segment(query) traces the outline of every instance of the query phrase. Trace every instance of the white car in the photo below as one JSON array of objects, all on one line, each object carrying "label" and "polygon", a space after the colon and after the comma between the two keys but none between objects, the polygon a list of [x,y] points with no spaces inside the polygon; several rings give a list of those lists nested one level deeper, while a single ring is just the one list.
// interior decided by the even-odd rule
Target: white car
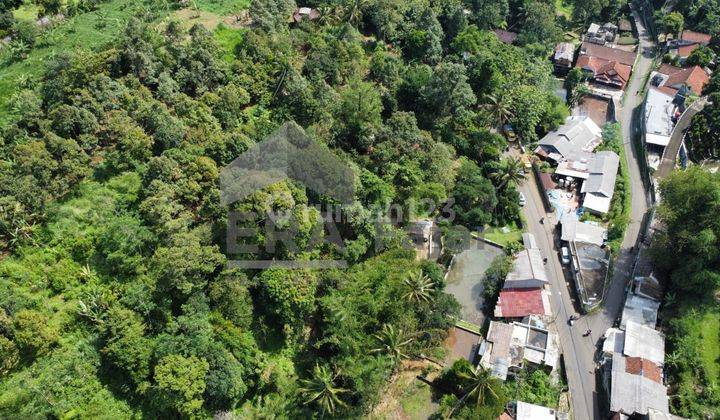
[{"label": "white car", "polygon": [[561,250],[561,261],[563,265],[569,265],[570,263],[570,252],[568,247],[562,247]]},{"label": "white car", "polygon": [[519,194],[519,205],[521,206],[525,206],[526,202],[526,199],[523,193],[521,191]]}]

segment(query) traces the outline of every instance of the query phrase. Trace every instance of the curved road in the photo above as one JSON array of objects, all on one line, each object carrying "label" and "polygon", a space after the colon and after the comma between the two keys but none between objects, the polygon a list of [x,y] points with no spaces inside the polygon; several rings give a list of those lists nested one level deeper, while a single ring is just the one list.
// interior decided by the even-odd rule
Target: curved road
[{"label": "curved road", "polygon": [[697,100],[689,107],[683,113],[674,128],[670,140],[663,153],[662,159],[657,170],[654,175],[657,179],[663,179],[671,173],[675,167],[677,157],[684,135],[685,131],[691,123],[693,117],[704,108],[707,103],[707,97],[702,97]]},{"label": "curved road", "polygon": [[[555,324],[564,358],[574,418],[579,420],[603,418],[606,413],[601,414],[595,375],[595,358],[596,346],[607,328],[611,327],[620,312],[634,257],[633,250],[639,233],[643,217],[648,207],[648,195],[643,185],[632,140],[633,111],[642,104],[643,96],[638,94],[646,76],[651,69],[654,44],[638,15],[633,11],[640,38],[639,56],[627,87],[624,104],[615,111],[623,130],[624,146],[630,180],[632,204],[631,220],[626,230],[621,249],[614,262],[613,276],[605,296],[601,310],[582,317],[571,327],[566,322],[570,315],[576,313],[574,286],[564,272],[558,256],[559,246],[555,241],[553,228],[559,222],[554,214],[545,214],[538,187],[533,176],[519,188],[527,198],[527,205],[522,209],[528,224],[528,231],[534,234],[541,252],[548,258],[547,269],[552,291],[551,302],[556,320]],[[588,338],[581,335],[588,329],[593,330]],[[543,216],[548,221],[543,224],[538,223]]]}]

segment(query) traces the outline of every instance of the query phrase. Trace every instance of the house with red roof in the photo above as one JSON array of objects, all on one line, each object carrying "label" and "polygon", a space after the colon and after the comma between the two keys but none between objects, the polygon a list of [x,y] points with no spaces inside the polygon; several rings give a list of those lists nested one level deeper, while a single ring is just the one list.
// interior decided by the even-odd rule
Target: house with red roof
[{"label": "house with red roof", "polygon": [[502,318],[521,318],[531,315],[551,315],[551,312],[548,293],[544,288],[535,288],[531,289],[503,289],[500,293],[494,313],[495,317]]},{"label": "house with red roof", "polygon": [[711,40],[711,35],[703,33],[688,30],[684,30],[681,34],[680,39],[669,41],[668,46],[670,53],[679,57],[681,62],[682,62],[696,49],[700,46],[707,46]]},{"label": "house with red roof", "polygon": [[670,94],[674,94],[684,87],[686,87],[697,95],[701,95],[704,87],[709,82],[710,78],[708,74],[699,66],[695,66],[687,68],[681,68],[667,64],[663,64],[657,72],[651,76],[651,84]]},{"label": "house with red roof", "polygon": [[582,69],[590,74],[594,82],[623,90],[629,80],[633,65],[636,57],[636,53],[623,50],[585,42],[581,46],[579,55],[575,67]]}]

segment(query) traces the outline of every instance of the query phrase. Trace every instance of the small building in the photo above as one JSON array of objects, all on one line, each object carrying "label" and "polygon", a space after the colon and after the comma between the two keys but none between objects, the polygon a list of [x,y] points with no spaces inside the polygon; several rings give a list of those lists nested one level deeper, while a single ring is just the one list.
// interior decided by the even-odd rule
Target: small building
[{"label": "small building", "polygon": [[635,415],[646,416],[651,408],[665,413],[669,412],[669,402],[666,389],[662,382],[662,369],[651,361],[637,357],[628,357],[622,354],[615,354],[612,358],[610,386],[610,413],[620,413],[630,416]]},{"label": "small building", "polygon": [[571,116],[566,118],[566,122],[556,130],[548,133],[538,142],[538,146],[535,153],[542,157],[551,159],[556,162],[576,156],[582,152],[589,153],[593,151],[602,141],[602,131],[592,119],[586,116]]},{"label": "small building", "polygon": [[660,302],[646,297],[640,296],[634,293],[628,293],[625,302],[622,313],[620,326],[623,328],[630,322],[649,327],[654,328],[657,322],[658,313]]},{"label": "small building", "polygon": [[561,218],[561,240],[565,242],[582,242],[602,246],[605,242],[607,238],[607,230],[596,224],[579,221],[574,215],[566,214]]},{"label": "small building", "polygon": [[482,342],[479,349],[480,365],[490,370],[491,374],[501,380],[506,380],[508,373],[519,370],[526,361],[537,366],[545,366],[554,369],[559,361],[559,347],[557,334],[546,329],[542,322],[532,316],[520,322],[507,323],[495,321],[490,322],[486,340]]},{"label": "small building", "polygon": [[441,253],[441,232],[433,220],[420,220],[409,224],[407,231],[416,249],[416,255],[418,260],[427,260],[436,261],[439,257]]},{"label": "small building", "polygon": [[589,173],[587,179],[583,184],[580,193],[584,193],[583,200],[583,207],[590,212],[598,214],[608,213],[614,192],[617,173],[619,166],[619,156],[615,153],[611,151],[602,151],[595,154],[594,158],[589,165]]},{"label": "small building", "polygon": [[531,248],[518,252],[514,258],[512,270],[507,274],[503,288],[506,289],[517,289],[540,288],[544,287],[548,282],[547,274],[544,266],[543,257],[539,249],[535,248]]},{"label": "small building", "polygon": [[[648,90],[644,106],[644,125],[645,143],[651,145],[659,146],[662,148],[666,147],[669,143],[674,126],[675,105],[673,101],[674,95],[664,90],[651,86]],[[661,154],[662,149],[658,150]]]},{"label": "small building", "polygon": [[565,73],[571,69],[574,61],[575,47],[572,43],[562,42],[557,44],[554,50],[553,61],[556,72],[561,73]]},{"label": "small building", "polygon": [[550,408],[524,402],[520,401],[515,402],[510,404],[515,414],[515,420],[556,420],[557,416],[556,410]]},{"label": "small building", "polygon": [[710,44],[712,37],[711,35],[699,32],[688,30],[683,30],[680,37],[678,43],[686,45],[696,44],[706,46]]},{"label": "small building", "polygon": [[670,54],[679,58],[681,63],[684,63],[685,61],[694,50],[701,46],[707,46],[711,40],[711,35],[703,33],[688,30],[684,30],[679,38],[668,42],[668,49]]},{"label": "small building", "polygon": [[298,7],[293,13],[291,18],[294,23],[299,23],[306,20],[309,21],[315,20],[319,18],[320,14],[318,10],[308,7]]},{"label": "small building", "polygon": [[681,68],[667,64],[663,64],[658,71],[652,73],[650,77],[651,85],[663,90],[668,94],[673,96],[679,92],[683,87],[687,87],[694,95],[700,95],[705,85],[709,82],[710,78],[706,71],[699,66],[695,66],[686,68]]},{"label": "small building", "polygon": [[629,357],[638,357],[652,362],[661,367],[664,365],[665,357],[665,338],[663,334],[652,327],[645,326],[632,321],[628,321],[625,327],[625,334],[623,354]]},{"label": "small building", "polygon": [[596,23],[591,23],[584,37],[584,41],[600,45],[604,45],[607,43],[613,43],[614,40],[617,33],[618,27],[611,23],[606,23],[602,25],[602,26]]},{"label": "small building", "polygon": [[547,316],[552,315],[548,292],[541,288],[535,288],[533,289],[504,289],[500,291],[498,300],[494,312],[495,317],[502,318],[522,318],[531,315]]},{"label": "small building", "polygon": [[623,18],[619,18],[618,21],[618,29],[619,33],[631,33],[633,30],[631,21],[627,19]]},{"label": "small building", "polygon": [[630,77],[636,56],[635,52],[626,51],[621,49],[608,47],[588,42],[582,42],[580,49],[580,54],[576,62],[575,67],[580,68],[588,73],[594,82],[618,89],[624,89]]},{"label": "small building", "polygon": [[636,295],[657,301],[657,302],[661,302],[664,294],[662,285],[652,272],[648,275],[644,276],[638,276],[633,279],[633,288]]}]

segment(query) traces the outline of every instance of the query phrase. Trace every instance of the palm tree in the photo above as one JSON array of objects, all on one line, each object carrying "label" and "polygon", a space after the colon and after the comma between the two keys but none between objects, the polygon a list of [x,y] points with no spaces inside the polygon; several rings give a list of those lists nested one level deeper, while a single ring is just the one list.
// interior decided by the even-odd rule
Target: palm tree
[{"label": "palm tree", "polygon": [[404,284],[406,288],[406,292],[402,297],[410,301],[419,303],[424,302],[431,302],[433,299],[434,286],[434,281],[420,271],[417,271],[412,273],[404,279]]},{"label": "palm tree", "polygon": [[364,10],[368,4],[368,0],[350,0],[346,2],[346,7],[344,13],[344,20],[356,27],[357,27],[362,20]]},{"label": "palm tree", "polygon": [[371,350],[371,353],[380,353],[389,355],[396,363],[399,359],[409,358],[409,356],[404,353],[404,347],[414,340],[411,338],[407,338],[403,330],[401,329],[396,330],[391,324],[384,324],[382,330],[377,334],[373,335],[379,343],[379,347]]},{"label": "palm tree", "polygon": [[334,413],[337,407],[346,405],[339,397],[340,394],[348,392],[348,390],[336,386],[335,381],[340,373],[334,373],[326,366],[321,366],[316,364],[313,370],[312,378],[300,380],[302,386],[299,390],[305,399],[305,404],[309,404],[315,402],[319,405],[322,411],[330,414]]},{"label": "palm tree", "polygon": [[464,395],[458,402],[454,408],[453,411],[463,403],[467,398],[474,398],[478,407],[484,406],[487,398],[491,398],[498,399],[499,397],[494,388],[497,386],[497,380],[491,376],[490,371],[480,366],[476,369],[469,364],[467,369],[458,373],[459,377],[464,380],[467,384],[464,388]]},{"label": "palm tree", "polygon": [[489,111],[492,118],[497,127],[500,127],[510,120],[514,115],[508,102],[505,97],[488,94],[484,96],[484,102],[481,106]]},{"label": "palm tree", "polygon": [[498,182],[498,188],[501,189],[508,185],[517,185],[520,181],[524,179],[523,164],[519,159],[509,157],[503,159],[495,172],[491,174],[491,177]]}]

